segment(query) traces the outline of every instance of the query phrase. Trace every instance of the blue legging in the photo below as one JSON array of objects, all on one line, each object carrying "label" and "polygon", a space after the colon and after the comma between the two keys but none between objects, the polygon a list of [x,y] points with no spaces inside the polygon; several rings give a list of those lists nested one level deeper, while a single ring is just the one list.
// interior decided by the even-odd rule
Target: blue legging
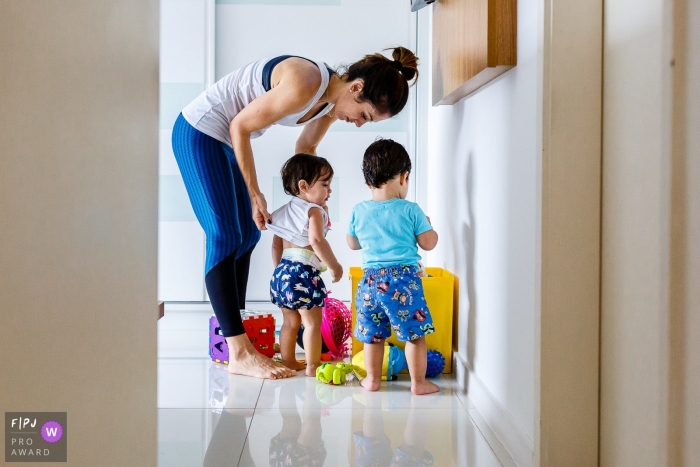
[{"label": "blue legging", "polygon": [[253,221],[251,202],[245,182],[238,166],[232,149],[227,145],[197,130],[180,115],[173,128],[172,141],[173,150],[194,212],[206,235],[206,251],[205,274],[207,289],[225,337],[242,334],[243,330],[239,310],[245,306],[245,286],[247,282],[250,254],[262,235]]}]

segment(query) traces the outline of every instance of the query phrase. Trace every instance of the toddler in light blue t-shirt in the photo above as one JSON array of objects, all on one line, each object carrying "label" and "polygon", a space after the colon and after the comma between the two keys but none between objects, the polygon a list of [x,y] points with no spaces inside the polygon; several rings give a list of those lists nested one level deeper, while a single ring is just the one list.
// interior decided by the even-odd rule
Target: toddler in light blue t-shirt
[{"label": "toddler in light blue t-shirt", "polygon": [[348,245],[353,249],[362,249],[364,273],[356,292],[356,325],[353,336],[364,343],[364,359],[368,375],[360,384],[369,391],[377,391],[380,383],[385,339],[390,337],[392,328],[400,341],[407,341],[405,350],[414,394],[426,394],[439,391],[439,387],[426,379],[427,353],[425,335],[435,332],[431,316],[426,303],[420,276],[418,246],[425,250],[434,249],[438,238],[427,217],[416,203],[406,201],[411,162],[405,148],[392,140],[379,139],[368,147],[363,157],[363,171],[366,183],[372,189],[372,199],[358,204],[353,208],[347,234]]}]

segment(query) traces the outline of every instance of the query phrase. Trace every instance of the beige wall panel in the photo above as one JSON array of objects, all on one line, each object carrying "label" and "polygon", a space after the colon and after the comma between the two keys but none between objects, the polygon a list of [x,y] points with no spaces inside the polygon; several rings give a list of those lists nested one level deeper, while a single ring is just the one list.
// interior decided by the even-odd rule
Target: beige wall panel
[{"label": "beige wall panel", "polygon": [[673,121],[672,132],[671,244],[670,325],[670,375],[669,446],[668,465],[688,467],[700,465],[700,397],[700,321],[700,130],[700,37],[700,3],[686,0],[674,2],[674,13]]},{"label": "beige wall panel", "polygon": [[545,2],[545,28],[543,151],[542,178],[542,273],[540,410],[541,416],[538,451],[540,466],[596,466],[598,457],[599,285],[601,155],[602,1],[565,2],[551,0]]},{"label": "beige wall panel", "polygon": [[603,184],[601,338],[601,467],[657,467],[666,465],[669,358],[669,301],[670,137],[671,29],[668,23],[671,0],[610,0],[605,2]]},{"label": "beige wall panel", "polygon": [[65,411],[68,415],[68,466],[145,466],[156,465],[156,290],[158,122],[158,1],[45,0],[41,1],[4,0],[0,5],[0,239],[0,355],[0,411]]},{"label": "beige wall panel", "polygon": [[687,275],[685,279],[687,300],[686,305],[686,319],[682,327],[685,337],[685,377],[683,383],[685,417],[683,421],[683,460],[686,466],[700,466],[700,427],[700,338],[700,262],[700,2],[687,0],[687,11],[683,12],[687,22],[686,51],[685,56],[688,64],[686,71],[686,114],[685,131],[687,138],[685,153],[687,181],[685,188],[687,199],[685,211],[687,217],[684,235],[686,241]]}]

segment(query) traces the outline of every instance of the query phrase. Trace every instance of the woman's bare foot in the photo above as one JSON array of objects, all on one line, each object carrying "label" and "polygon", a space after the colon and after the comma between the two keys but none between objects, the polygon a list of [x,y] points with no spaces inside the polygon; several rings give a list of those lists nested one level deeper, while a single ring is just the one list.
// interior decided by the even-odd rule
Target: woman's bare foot
[{"label": "woman's bare foot", "polygon": [[321,365],[315,364],[308,364],[306,367],[306,375],[310,377],[315,377],[316,375],[316,369]]},{"label": "woman's bare foot", "polygon": [[230,352],[230,362],[228,366],[229,373],[249,376],[258,378],[269,379],[277,379],[295,376],[296,372],[282,365],[259,353],[252,346],[251,345],[250,348],[244,348],[235,353]]},{"label": "woman's bare foot", "polygon": [[440,387],[430,381],[422,380],[423,381],[412,382],[411,388],[411,392],[415,395],[422,395],[434,393],[440,391]]},{"label": "woman's bare foot", "polygon": [[365,389],[372,392],[379,390],[380,382],[375,380],[371,380],[370,378],[365,378],[360,381],[360,385]]},{"label": "woman's bare foot", "polygon": [[302,361],[295,360],[287,362],[283,360],[282,363],[284,366],[290,369],[295,371],[304,370],[306,367],[306,362]]}]

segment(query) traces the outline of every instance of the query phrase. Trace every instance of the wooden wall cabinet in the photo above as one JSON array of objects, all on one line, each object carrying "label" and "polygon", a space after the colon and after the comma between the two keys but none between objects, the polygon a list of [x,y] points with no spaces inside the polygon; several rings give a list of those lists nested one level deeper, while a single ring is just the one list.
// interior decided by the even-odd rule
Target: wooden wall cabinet
[{"label": "wooden wall cabinet", "polygon": [[516,65],[517,59],[516,37],[517,27],[517,0],[438,0],[433,6],[433,83],[432,96],[433,105],[451,105],[467,96]]}]

